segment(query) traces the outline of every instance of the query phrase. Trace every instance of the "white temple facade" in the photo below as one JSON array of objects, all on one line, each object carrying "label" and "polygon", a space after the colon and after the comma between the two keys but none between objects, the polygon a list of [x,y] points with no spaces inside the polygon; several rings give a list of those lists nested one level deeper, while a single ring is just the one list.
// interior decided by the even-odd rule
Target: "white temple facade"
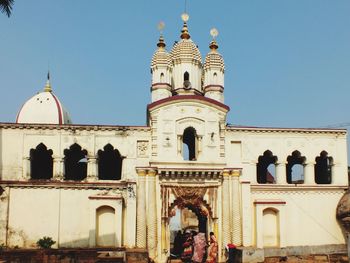
[{"label": "white temple facade", "polygon": [[53,93],[50,83],[46,83],[45,90],[27,101],[19,112],[15,123],[0,123],[0,243],[10,247],[36,247],[36,241],[44,236],[52,237],[59,248],[117,247],[146,249],[154,262],[166,262],[171,249],[169,222],[178,210],[186,208],[198,217],[198,230],[207,233],[214,232],[219,242],[219,262],[225,262],[224,247],[230,242],[243,249],[243,261],[256,263],[275,247],[301,251],[307,246],[317,251],[342,249],[346,243],[344,233],[336,219],[336,206],[348,186],[347,161],[347,131],[343,129],[264,128],[227,125],[226,120],[230,102],[224,100],[224,59],[218,51],[218,42],[213,38],[204,61],[189,32],[186,17],[181,33],[181,38],[168,53],[164,39],[161,35],[151,63],[152,82],[150,103],[147,107],[147,126],[76,125],[72,123],[68,113]]}]

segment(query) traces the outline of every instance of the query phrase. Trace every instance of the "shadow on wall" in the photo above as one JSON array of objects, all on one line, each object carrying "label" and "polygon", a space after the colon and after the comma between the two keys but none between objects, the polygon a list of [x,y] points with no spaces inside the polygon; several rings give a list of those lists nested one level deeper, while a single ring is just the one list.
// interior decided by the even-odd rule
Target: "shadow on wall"
[{"label": "shadow on wall", "polygon": [[[89,236],[93,237],[95,236],[95,246],[92,247],[95,248],[117,248],[115,244],[116,244],[115,235],[114,233],[99,235],[95,235],[96,232],[95,230],[90,230]],[[60,242],[57,244],[59,249],[60,248],[90,248],[89,242],[90,238],[86,237],[87,238],[76,239],[66,242]]]}]

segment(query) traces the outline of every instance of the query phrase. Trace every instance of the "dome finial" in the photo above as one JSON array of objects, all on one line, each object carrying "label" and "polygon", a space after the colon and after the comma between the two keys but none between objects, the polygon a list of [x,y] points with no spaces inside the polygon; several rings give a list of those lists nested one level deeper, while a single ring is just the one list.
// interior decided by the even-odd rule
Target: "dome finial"
[{"label": "dome finial", "polygon": [[160,33],[159,42],[158,40],[157,46],[160,48],[164,48],[166,46],[163,36],[163,30],[165,26],[165,23],[162,21],[161,20],[158,24],[158,26],[157,26]]},{"label": "dome finial", "polygon": [[188,31],[187,22],[189,20],[189,16],[186,12],[182,14],[181,17],[184,23],[183,26],[181,33],[181,39],[189,39],[190,37],[190,35]]},{"label": "dome finial", "polygon": [[219,33],[217,29],[216,28],[212,28],[210,31],[210,35],[211,35],[213,39],[212,40],[210,43],[209,47],[211,50],[215,50],[218,49],[218,45],[215,38],[217,37]]},{"label": "dome finial", "polygon": [[44,91],[47,92],[52,92],[52,90],[50,82],[50,72],[48,71],[47,75],[47,79],[45,87],[44,86]]}]

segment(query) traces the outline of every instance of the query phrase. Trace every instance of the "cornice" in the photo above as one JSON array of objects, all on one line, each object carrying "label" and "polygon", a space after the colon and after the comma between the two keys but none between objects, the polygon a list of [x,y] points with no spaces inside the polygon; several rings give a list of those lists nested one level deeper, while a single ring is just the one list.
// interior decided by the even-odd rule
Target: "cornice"
[{"label": "cornice", "polygon": [[147,126],[133,126],[111,125],[96,125],[74,124],[60,124],[62,125],[54,124],[46,124],[16,123],[0,123],[0,129],[17,129],[24,130],[22,129],[43,130],[64,130],[73,131],[77,130],[86,131],[147,131],[151,131],[151,127]]},{"label": "cornice", "polygon": [[47,188],[70,189],[100,189],[98,190],[105,189],[126,189],[132,184],[137,184],[133,181],[101,182],[79,182],[69,181],[39,180],[20,181],[10,180],[0,180],[0,186],[4,187],[23,188]]},{"label": "cornice", "polygon": [[281,185],[275,184],[251,184],[251,188],[252,192],[264,192],[268,193],[275,192],[295,192],[295,193],[307,191],[307,192],[312,191],[322,191],[320,192],[326,191],[343,192],[349,187],[345,185],[305,185],[297,184],[299,185],[289,184],[285,184]]},{"label": "cornice", "polygon": [[236,131],[254,133],[293,133],[314,134],[337,134],[346,136],[344,135],[348,134],[346,129],[339,129],[317,128],[287,128],[267,127],[263,127],[241,126],[233,126],[229,125],[225,127],[227,131]]},{"label": "cornice", "polygon": [[195,95],[176,95],[171,97],[170,97],[156,101],[152,103],[147,106],[148,111],[150,111],[169,104],[190,101],[194,101],[202,103],[207,104],[214,107],[224,111],[227,112],[231,109],[226,105],[218,101],[203,96]]}]

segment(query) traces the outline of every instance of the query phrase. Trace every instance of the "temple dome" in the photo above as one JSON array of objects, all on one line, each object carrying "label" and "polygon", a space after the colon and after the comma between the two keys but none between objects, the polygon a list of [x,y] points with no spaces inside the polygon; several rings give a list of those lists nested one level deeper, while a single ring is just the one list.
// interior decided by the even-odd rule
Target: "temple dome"
[{"label": "temple dome", "polygon": [[157,43],[158,48],[155,52],[152,58],[151,64],[151,68],[152,68],[158,65],[169,66],[171,65],[171,61],[170,54],[166,51],[165,46],[166,46],[164,40],[163,36],[160,36],[158,44]]},{"label": "temple dome", "polygon": [[198,48],[194,42],[190,39],[182,39],[174,45],[171,51],[171,57],[173,61],[179,61],[177,60],[184,61],[194,61],[200,64],[202,60],[200,52]]},{"label": "temple dome", "polygon": [[152,67],[159,65],[162,65],[167,66],[171,64],[171,59],[169,53],[164,49],[157,49],[152,58],[151,64],[151,68]]},{"label": "temple dome", "polygon": [[205,58],[204,67],[205,70],[211,68],[221,69],[223,72],[225,69],[224,61],[222,56],[217,50],[218,47],[216,41],[212,41],[210,45],[211,50],[210,51],[206,56]]},{"label": "temple dome", "polygon": [[46,85],[44,91],[38,93],[25,102],[17,115],[16,123],[30,123],[53,124],[70,124],[72,123],[69,115],[59,100],[54,94],[51,89],[49,79]]}]

